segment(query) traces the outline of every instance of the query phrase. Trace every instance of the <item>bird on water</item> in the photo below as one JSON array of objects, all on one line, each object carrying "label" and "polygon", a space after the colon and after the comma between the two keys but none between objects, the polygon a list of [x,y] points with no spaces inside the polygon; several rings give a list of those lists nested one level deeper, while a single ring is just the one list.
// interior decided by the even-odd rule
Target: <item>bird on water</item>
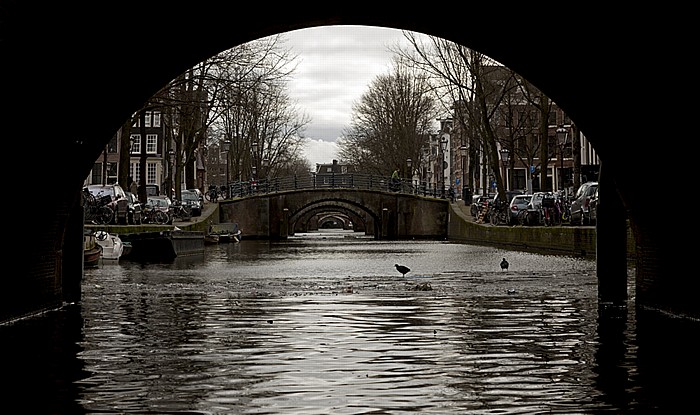
[{"label": "bird on water", "polygon": [[410,272],[410,269],[407,267],[402,265],[396,264],[395,265],[396,268],[404,277],[406,273]]},{"label": "bird on water", "polygon": [[503,258],[500,264],[502,270],[508,270],[509,265],[508,261],[504,258]]}]

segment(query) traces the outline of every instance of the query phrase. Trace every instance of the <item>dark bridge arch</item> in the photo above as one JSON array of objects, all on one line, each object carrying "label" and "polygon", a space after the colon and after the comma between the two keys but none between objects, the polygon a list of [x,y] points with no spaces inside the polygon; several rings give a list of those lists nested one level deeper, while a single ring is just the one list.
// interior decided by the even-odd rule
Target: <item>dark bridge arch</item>
[{"label": "dark bridge arch", "polygon": [[365,227],[360,218],[356,218],[354,219],[350,216],[342,212],[323,212],[317,216],[318,229],[325,228],[327,223],[340,223],[343,230],[348,230],[362,227],[362,231],[364,232]]},{"label": "dark bridge arch", "polygon": [[[42,203],[21,203],[25,220],[11,221],[10,232],[15,241],[4,249],[5,263],[18,263],[21,268],[3,282],[0,301],[0,322],[79,299],[82,235],[79,202],[81,185],[97,157],[119,126],[163,85],[202,60],[231,47],[267,35],[318,25],[373,25],[412,30],[443,37],[487,54],[521,74],[563,108],[592,142],[603,162],[601,192],[607,192],[600,205],[599,232],[612,232],[599,240],[600,245],[618,237],[625,212],[636,241],[636,303],[647,309],[700,318],[700,308],[696,299],[699,282],[680,268],[679,259],[692,258],[691,245],[682,241],[676,228],[659,219],[658,207],[648,202],[650,192],[661,192],[690,177],[691,163],[654,163],[655,160],[678,160],[677,149],[685,147],[689,139],[669,128],[668,120],[679,119],[674,103],[685,102],[683,88],[645,86],[643,80],[694,79],[688,70],[694,67],[692,25],[684,25],[686,10],[671,5],[636,11],[631,19],[626,8],[606,9],[603,17],[561,7],[534,10],[531,4],[503,6],[496,3],[481,3],[471,8],[471,17],[458,13],[439,13],[439,19],[426,17],[421,11],[396,13],[393,9],[365,11],[306,11],[296,5],[280,6],[260,19],[240,19],[232,26],[230,17],[240,13],[239,3],[202,0],[196,4],[202,10],[218,10],[203,19],[187,19],[188,33],[207,33],[205,41],[201,36],[180,36],[177,42],[159,41],[156,54],[144,45],[143,30],[120,30],[126,21],[169,22],[182,20],[181,9],[158,2],[119,1],[99,10],[82,1],[57,2],[40,0],[31,2],[7,1],[0,8],[2,27],[0,76],[7,81],[3,88],[3,152],[26,168],[13,169],[8,179],[14,191],[21,191],[23,186],[42,186]],[[673,64],[649,65],[648,45],[660,45],[666,56],[673,55]],[[604,285],[612,275],[626,274],[626,267],[618,262],[599,265],[600,281]],[[121,59],[139,63],[138,70],[130,70],[117,63]],[[652,30],[667,21],[676,22],[669,29]],[[668,137],[677,138],[679,146],[667,145]],[[551,28],[546,37],[533,28]],[[595,37],[582,33],[594,26]],[[624,249],[612,255],[625,256]],[[609,252],[612,245],[598,248]],[[602,211],[617,212],[605,217]],[[496,26],[500,35],[491,35]],[[498,18],[472,18],[480,15]]]},{"label": "dark bridge arch", "polygon": [[365,222],[373,229],[375,238],[389,239],[408,238],[436,238],[443,239],[447,236],[448,204],[446,200],[429,198],[413,195],[362,189],[321,188],[290,191],[231,200],[220,202],[221,217],[224,222],[237,222],[249,238],[285,238],[293,232],[295,223],[325,210],[342,210],[365,218]]},{"label": "dark bridge arch", "polygon": [[[363,207],[347,203],[343,201],[329,200],[314,203],[301,209],[301,211],[290,214],[289,219],[291,235],[297,232],[307,232],[309,229],[309,222],[315,217],[321,215],[325,215],[319,218],[317,225],[320,227],[322,220],[326,217],[338,218],[344,223],[344,228],[347,229],[348,222],[352,222],[354,231],[365,231],[367,234],[374,235],[378,234],[375,224],[380,224],[380,218],[373,216],[371,212],[367,212]],[[344,218],[339,218],[341,214]]]}]

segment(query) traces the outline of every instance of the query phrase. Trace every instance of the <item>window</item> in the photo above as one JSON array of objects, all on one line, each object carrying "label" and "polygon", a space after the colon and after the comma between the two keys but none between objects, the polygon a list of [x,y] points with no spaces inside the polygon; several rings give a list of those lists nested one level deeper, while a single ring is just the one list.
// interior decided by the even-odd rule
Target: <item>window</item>
[{"label": "window", "polygon": [[148,164],[147,162],[147,184],[157,184],[156,177],[158,163],[153,162],[149,162]]},{"label": "window", "polygon": [[101,177],[102,175],[102,163],[95,163],[92,170],[90,183],[102,183]]},{"label": "window", "polygon": [[[145,127],[161,127],[161,114],[156,111],[148,111],[144,113]],[[140,115],[135,114],[136,117],[132,127],[140,127]]]},{"label": "window", "polygon": [[118,178],[117,171],[117,163],[107,163],[107,183],[116,183]]},{"label": "window", "polygon": [[130,166],[130,171],[131,175],[137,183],[140,182],[140,166],[139,162],[132,162]]},{"label": "window", "polygon": [[132,134],[130,135],[131,147],[131,151],[129,151],[133,154],[140,154],[141,152],[141,139],[140,134]]},{"label": "window", "polygon": [[157,134],[147,134],[146,137],[146,152],[149,154],[156,154],[157,148],[157,138],[158,138]]}]

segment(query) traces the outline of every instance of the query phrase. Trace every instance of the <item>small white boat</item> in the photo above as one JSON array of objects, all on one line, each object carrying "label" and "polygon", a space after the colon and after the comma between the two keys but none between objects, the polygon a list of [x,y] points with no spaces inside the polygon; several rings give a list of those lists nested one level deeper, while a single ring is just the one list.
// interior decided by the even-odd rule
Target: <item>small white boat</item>
[{"label": "small white boat", "polygon": [[107,260],[118,260],[122,255],[124,248],[124,244],[117,234],[110,234],[105,231],[97,231],[95,234],[95,242],[102,247],[102,251],[101,258]]}]

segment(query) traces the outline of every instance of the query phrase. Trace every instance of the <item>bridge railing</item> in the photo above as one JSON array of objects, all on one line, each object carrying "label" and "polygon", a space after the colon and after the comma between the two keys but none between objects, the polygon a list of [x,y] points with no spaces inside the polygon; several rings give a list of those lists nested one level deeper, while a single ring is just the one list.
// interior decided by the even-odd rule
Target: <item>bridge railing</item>
[{"label": "bridge railing", "polygon": [[418,195],[437,198],[447,198],[447,192],[428,185],[412,183],[408,180],[392,181],[390,177],[386,176],[352,173],[354,174],[337,174],[279,177],[256,180],[233,182],[228,184],[228,194],[230,198],[242,197],[286,191],[314,189],[356,189],[376,191],[383,191]]}]

